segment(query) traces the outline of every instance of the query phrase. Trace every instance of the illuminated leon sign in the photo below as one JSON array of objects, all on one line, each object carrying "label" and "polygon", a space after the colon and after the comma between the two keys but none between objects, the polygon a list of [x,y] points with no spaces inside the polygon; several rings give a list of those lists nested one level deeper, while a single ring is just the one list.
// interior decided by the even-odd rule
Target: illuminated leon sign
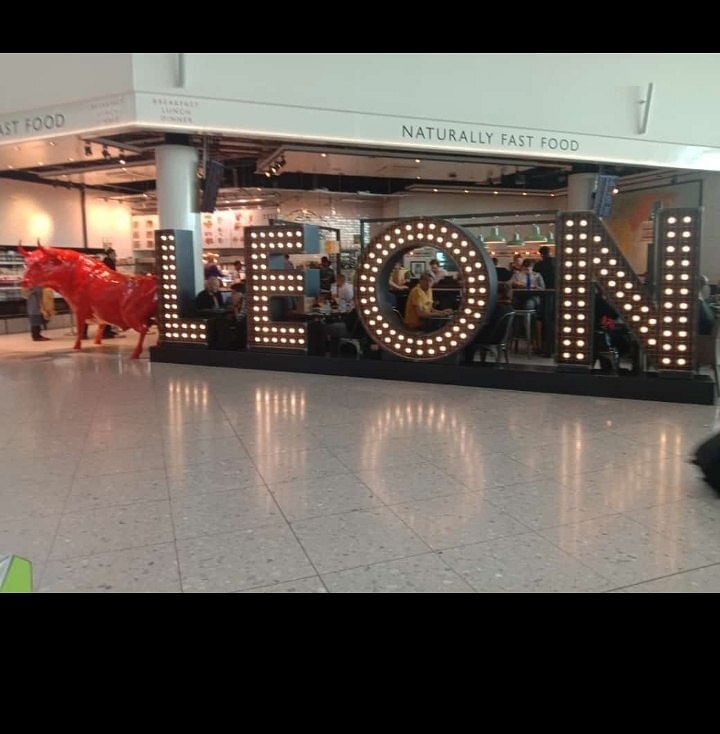
[{"label": "illuminated leon sign", "polygon": [[297,300],[319,293],[319,270],[306,270],[285,269],[285,254],[318,254],[320,250],[320,236],[318,226],[292,224],[245,228],[246,282],[248,305],[248,349],[307,351],[306,326],[298,321],[282,320],[289,310],[295,310]]},{"label": "illuminated leon sign", "polygon": [[564,212],[558,221],[557,338],[556,361],[561,364],[593,367],[594,284],[598,287],[604,299],[617,310],[643,349],[650,362],[660,371],[690,372],[694,369],[698,294],[700,243],[700,210],[687,208],[660,210],[657,230],[656,253],[659,263],[655,295],[651,294],[631,267],[600,219],[590,212]]},{"label": "illuminated leon sign", "polygon": [[[562,366],[590,369],[594,364],[594,304],[596,292],[617,310],[650,361],[661,372],[691,373],[694,368],[695,354],[700,244],[700,209],[668,209],[660,211],[655,248],[658,261],[656,290],[651,293],[631,267],[601,220],[590,211],[564,212],[557,221],[556,360]],[[495,305],[496,271],[486,251],[469,232],[447,220],[419,217],[397,221],[378,234],[361,255],[354,282],[356,307],[365,330],[382,349],[400,359],[429,363],[453,356],[476,337]],[[285,253],[320,253],[319,229],[306,224],[246,228],[248,316],[248,348],[306,352],[306,327],[300,322],[283,319],[289,301],[319,292],[318,270],[284,270],[283,263]],[[429,333],[407,328],[401,315],[394,307],[388,287],[392,267],[413,249],[432,246],[457,265],[459,304],[452,316],[437,320]]]},{"label": "illuminated leon sign", "polygon": [[[360,317],[367,332],[383,349],[405,359],[417,361],[432,361],[446,357],[458,351],[476,336],[487,315],[494,307],[496,283],[495,269],[485,249],[476,242],[470,233],[449,221],[427,218],[418,218],[399,222],[385,229],[368,246],[360,260],[356,276],[355,295]],[[422,246],[430,246],[444,253],[457,264],[460,281],[460,303],[457,312],[432,333],[422,333],[408,329],[399,314],[393,310],[388,291],[389,277],[395,263],[401,261],[404,254]]]}]

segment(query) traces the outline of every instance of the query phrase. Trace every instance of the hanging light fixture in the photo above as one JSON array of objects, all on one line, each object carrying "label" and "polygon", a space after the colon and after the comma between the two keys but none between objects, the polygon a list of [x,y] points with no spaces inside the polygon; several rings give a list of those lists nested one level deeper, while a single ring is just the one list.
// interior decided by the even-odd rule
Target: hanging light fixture
[{"label": "hanging light fixture", "polygon": [[529,239],[525,240],[526,244],[544,244],[548,242],[548,239],[544,236],[543,236],[539,225],[533,223],[533,233]]},{"label": "hanging light fixture", "polygon": [[491,233],[486,242],[486,244],[506,244],[506,240],[502,234],[499,226],[496,226],[491,229]]},{"label": "hanging light fixture", "polygon": [[515,246],[521,246],[524,244],[524,240],[521,237],[517,229],[514,233],[513,237],[508,244]]}]

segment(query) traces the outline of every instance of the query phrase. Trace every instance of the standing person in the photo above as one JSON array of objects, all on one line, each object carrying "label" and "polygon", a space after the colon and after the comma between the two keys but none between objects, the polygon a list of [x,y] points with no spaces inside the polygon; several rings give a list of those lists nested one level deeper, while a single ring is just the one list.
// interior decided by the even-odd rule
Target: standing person
[{"label": "standing person", "polygon": [[55,302],[53,289],[48,288],[43,288],[42,297],[41,310],[43,321],[43,328],[47,329],[48,324],[55,315]]},{"label": "standing person", "polygon": [[397,261],[390,274],[388,283],[389,291],[389,299],[392,306],[394,308],[399,306],[398,300],[398,296],[403,296],[407,295],[408,289],[406,282],[406,271],[402,265],[402,261]]},{"label": "standing person", "polygon": [[526,290],[545,289],[545,283],[542,275],[534,271],[534,262],[530,259],[526,259],[522,261],[521,271],[513,273],[510,283],[512,288],[524,289]]},{"label": "standing person", "polygon": [[555,259],[550,256],[550,248],[546,246],[542,246],[539,250],[542,259],[534,265],[534,271],[541,276],[547,289],[555,289]]},{"label": "standing person", "polygon": [[223,274],[218,265],[217,264],[217,260],[213,258],[210,258],[204,268],[204,275],[206,280],[212,277],[218,278],[222,278]]},{"label": "standing person", "polygon": [[[534,263],[532,259],[526,259],[522,261],[522,268],[520,272],[515,272],[512,277],[510,284],[513,289],[519,289],[529,291],[545,289],[545,284],[542,276],[534,271],[533,267]],[[535,326],[532,340],[534,343],[534,349],[538,352],[542,351],[542,322],[541,299],[539,295],[523,294],[518,297],[523,309],[535,311]]]},{"label": "standing person", "polygon": [[346,282],[346,277],[342,274],[338,274],[336,281],[331,287],[331,297],[336,301],[338,308],[341,312],[350,312],[354,306],[354,293],[352,285]]},{"label": "standing person", "polygon": [[323,291],[329,292],[333,283],[335,282],[335,274],[330,264],[329,259],[325,256],[321,257],[320,280],[320,290]]},{"label": "standing person", "polygon": [[448,276],[448,272],[444,269],[440,267],[437,259],[432,259],[429,264],[430,268],[429,274],[432,282],[431,283],[432,286],[437,285],[439,281]]},{"label": "standing person", "polygon": [[104,257],[102,261],[108,268],[112,270],[116,270],[117,255],[115,250],[110,246],[106,246]]},{"label": "standing person", "polygon": [[284,261],[283,265],[285,270],[293,270],[296,268],[295,267],[292,261],[291,261],[289,253],[285,253],[284,257]]},{"label": "standing person", "polygon": [[245,273],[242,261],[236,260],[233,265],[234,269],[232,276],[234,283],[239,283],[245,281]]},{"label": "standing person", "polygon": [[22,294],[27,300],[27,312],[30,324],[32,341],[43,341],[50,340],[46,337],[41,335],[41,331],[43,323],[42,308],[43,288],[38,286],[27,289],[23,287]]}]

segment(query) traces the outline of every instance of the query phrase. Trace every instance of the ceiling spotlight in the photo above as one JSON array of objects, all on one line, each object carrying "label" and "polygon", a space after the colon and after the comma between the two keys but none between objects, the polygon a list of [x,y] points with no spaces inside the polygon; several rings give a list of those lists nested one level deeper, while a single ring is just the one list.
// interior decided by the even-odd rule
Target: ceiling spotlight
[{"label": "ceiling spotlight", "polygon": [[325,158],[327,157],[327,153],[321,153],[321,157]]},{"label": "ceiling spotlight", "polygon": [[111,156],[108,150],[107,145],[104,145],[102,149],[102,155],[105,160],[108,160]]},{"label": "ceiling spotlight", "polygon": [[53,141],[50,141],[49,144],[52,148],[53,147],[57,144]]},{"label": "ceiling spotlight", "polygon": [[619,193],[619,189],[616,187],[615,187],[612,192],[613,194],[617,194]]},{"label": "ceiling spotlight", "polygon": [[120,151],[119,163],[123,166],[126,165],[126,162],[123,151]]},{"label": "ceiling spotlight", "polygon": [[91,156],[92,154],[92,148],[90,143],[86,143],[84,147],[84,152],[86,156]]}]

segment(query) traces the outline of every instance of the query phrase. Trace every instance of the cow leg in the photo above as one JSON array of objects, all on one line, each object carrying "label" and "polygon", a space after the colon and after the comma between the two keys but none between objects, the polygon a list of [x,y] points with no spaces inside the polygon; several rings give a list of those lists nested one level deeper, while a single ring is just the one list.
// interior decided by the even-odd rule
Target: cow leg
[{"label": "cow leg", "polygon": [[135,349],[131,355],[131,359],[138,359],[141,353],[142,353],[144,340],[148,330],[149,326],[147,323],[138,329],[139,333],[139,339]]},{"label": "cow leg", "polygon": [[94,345],[101,345],[102,341],[102,338],[105,326],[105,323],[99,320],[98,319],[97,325],[97,329],[94,341]]},{"label": "cow leg", "polygon": [[89,313],[79,309],[75,311],[75,317],[77,333],[76,340],[73,348],[76,350],[81,350],[81,342],[87,318],[89,317]]}]

